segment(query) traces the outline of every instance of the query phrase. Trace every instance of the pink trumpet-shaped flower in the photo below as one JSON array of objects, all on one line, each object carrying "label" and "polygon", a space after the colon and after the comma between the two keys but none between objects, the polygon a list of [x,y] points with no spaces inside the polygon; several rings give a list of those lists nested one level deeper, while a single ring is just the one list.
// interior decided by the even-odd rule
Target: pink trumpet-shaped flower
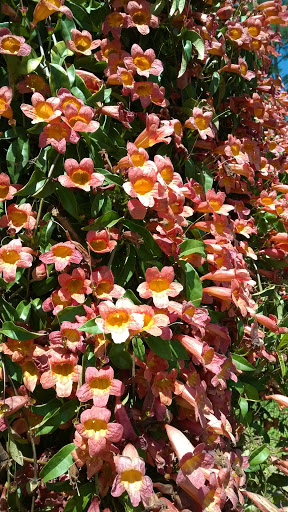
[{"label": "pink trumpet-shaped flower", "polygon": [[81,372],[81,366],[77,365],[78,359],[77,355],[59,353],[53,350],[49,355],[49,370],[44,372],[41,376],[40,379],[41,384],[44,389],[54,388],[58,397],[69,397],[72,392],[73,383],[78,382]]},{"label": "pink trumpet-shaped flower", "polygon": [[16,277],[16,273],[17,267],[24,268],[28,268],[32,266],[33,258],[32,254],[33,250],[27,247],[22,247],[22,242],[18,239],[14,239],[16,240],[11,240],[8,244],[4,245],[0,248],[0,270],[3,274],[3,278],[5,282],[9,283],[14,281]]},{"label": "pink trumpet-shaped flower", "polygon": [[273,504],[272,505],[271,501],[261,495],[243,490],[244,491],[240,491],[251,500],[261,512],[280,512],[280,509]]},{"label": "pink trumpet-shaped flower", "polygon": [[57,272],[64,270],[68,264],[73,263],[79,264],[82,260],[82,256],[80,252],[76,250],[74,244],[68,241],[66,242],[61,242],[52,246],[49,251],[43,254],[39,257],[40,261],[46,264],[50,264],[55,263],[55,268]]},{"label": "pink trumpet-shaped flower", "polygon": [[29,55],[31,51],[31,46],[26,43],[24,37],[18,36],[14,36],[8,28],[0,28],[0,54],[15,55],[23,57]]},{"label": "pink trumpet-shaped flower", "polygon": [[6,418],[23,407],[29,400],[28,396],[24,396],[17,396],[9,397],[4,400],[1,400],[0,405],[0,432],[2,432],[8,428],[8,422]]},{"label": "pink trumpet-shaped flower", "polygon": [[87,243],[91,250],[97,253],[104,253],[111,252],[115,247],[117,243],[115,240],[111,240],[110,237],[109,233],[107,230],[95,231],[92,230],[87,233],[86,239]]},{"label": "pink trumpet-shaped flower", "polygon": [[84,352],[87,345],[82,341],[84,340],[83,333],[80,329],[81,324],[77,323],[73,323],[66,321],[61,323],[60,331],[54,331],[49,334],[49,339],[51,346],[57,350],[57,348],[66,348],[72,352],[77,354],[77,351]]},{"label": "pink trumpet-shaped flower", "polygon": [[150,31],[149,27],[157,28],[159,23],[159,19],[155,15],[151,15],[150,8],[151,10],[151,4],[145,0],[139,0],[139,2],[135,1],[129,1],[126,10],[130,17],[128,27],[136,27],[141,34],[144,35],[148,34]]},{"label": "pink trumpet-shaped flower", "polygon": [[267,395],[266,394],[265,399],[272,399],[278,403],[280,409],[287,408],[288,406],[288,397],[285,396],[280,394],[275,394],[271,395]]},{"label": "pink trumpet-shaped flower", "polygon": [[32,124],[40,122],[44,122],[48,123],[61,116],[61,110],[59,109],[60,103],[60,99],[55,97],[51,97],[46,100],[39,92],[35,92],[31,98],[32,105],[22,103],[20,107],[22,111],[28,118],[32,119]]},{"label": "pink trumpet-shaped flower", "polygon": [[58,279],[61,287],[59,291],[59,296],[64,300],[68,300],[71,298],[75,300],[81,304],[85,301],[85,294],[89,294],[93,292],[90,286],[91,281],[85,278],[85,274],[84,269],[78,268],[73,270],[71,275],[66,273],[59,275]]},{"label": "pink trumpet-shaped flower", "polygon": [[126,491],[132,503],[133,507],[137,507],[141,500],[149,498],[153,493],[153,484],[151,479],[147,476],[145,476],[145,464],[143,459],[139,457],[137,450],[132,444],[127,444],[117,462],[117,475],[113,483],[111,493],[114,498],[122,495]]},{"label": "pink trumpet-shaped flower", "polygon": [[124,57],[124,63],[127,69],[132,71],[134,75],[137,72],[139,76],[144,76],[148,78],[149,74],[152,75],[158,76],[162,73],[163,69],[163,65],[160,60],[155,58],[155,53],[153,49],[149,49],[144,52],[138,44],[134,44],[131,49],[131,57]]},{"label": "pink trumpet-shaped flower", "polygon": [[11,229],[16,233],[23,228],[29,230],[33,230],[35,226],[36,222],[36,212],[32,211],[32,207],[29,203],[25,203],[19,206],[13,203],[14,204],[9,205],[7,209],[7,215],[3,215],[0,220],[0,227],[4,227],[8,226]]},{"label": "pink trumpet-shaped flower", "polygon": [[121,286],[114,284],[114,277],[112,272],[107,266],[102,266],[95,269],[92,273],[92,284],[93,282],[92,288],[96,297],[102,300],[108,300],[114,298],[120,298],[124,295],[125,291]]},{"label": "pink trumpet-shaped flower", "polygon": [[[4,201],[5,200],[9,200],[13,199],[13,197],[22,186],[23,185],[13,184],[10,183],[10,179],[8,175],[4,173],[0,173],[0,202]],[[0,102],[1,104],[1,100],[0,98]]]},{"label": "pink trumpet-shaped flower", "polygon": [[154,305],[159,308],[164,308],[168,306],[169,302],[169,297],[175,297],[183,290],[183,286],[181,284],[173,282],[175,276],[173,267],[164,267],[160,272],[157,267],[148,268],[145,274],[145,282],[140,284],[137,289],[140,297],[147,299],[151,297],[153,298]]},{"label": "pink trumpet-shaped flower", "polygon": [[107,448],[111,443],[120,441],[123,434],[123,426],[117,423],[109,423],[111,415],[111,411],[103,407],[92,406],[92,408],[84,411],[80,417],[80,423],[76,424],[75,428],[77,431],[83,438],[88,440],[89,454],[92,457],[96,455]]},{"label": "pink trumpet-shaped flower", "polygon": [[50,144],[51,144],[53,148],[61,154],[65,154],[66,148],[66,142],[69,142],[75,144],[79,141],[80,137],[78,133],[72,129],[69,125],[64,122],[61,122],[59,117],[50,123],[45,126],[42,132],[39,137],[39,147],[42,148]]},{"label": "pink trumpet-shaped flower", "polygon": [[105,334],[110,333],[114,342],[117,343],[124,343],[130,334],[130,331],[137,331],[143,327],[143,317],[138,312],[138,308],[128,299],[118,299],[115,305],[109,301],[104,301],[99,304],[99,311],[101,318],[96,318],[96,323]]},{"label": "pink trumpet-shaped flower", "polygon": [[70,128],[76,132],[85,132],[85,133],[89,132],[93,133],[98,129],[100,125],[98,121],[93,121],[94,111],[91,107],[87,106],[83,106],[79,109],[73,104],[67,104],[67,106],[65,107],[63,120]]},{"label": "pink trumpet-shaped flower", "polygon": [[123,383],[119,380],[114,378],[114,370],[109,366],[99,369],[92,367],[87,367],[85,374],[85,382],[77,391],[76,395],[81,402],[85,402],[89,400],[93,400],[93,405],[100,407],[106,407],[109,397],[109,395],[120,396],[124,393],[125,387]]},{"label": "pink trumpet-shaped flower", "polygon": [[185,123],[185,126],[191,129],[198,130],[199,135],[202,139],[206,139],[208,135],[210,137],[215,137],[215,130],[213,130],[211,122],[212,120],[213,114],[210,110],[205,112],[201,109],[196,106],[193,110],[193,116],[188,119]]},{"label": "pink trumpet-shaped flower", "polygon": [[97,40],[92,41],[92,35],[86,29],[81,32],[75,29],[71,29],[72,40],[66,40],[67,49],[68,48],[76,53],[83,55],[91,55],[92,51],[98,47],[101,41]]},{"label": "pink trumpet-shaped flower", "polygon": [[78,188],[83,190],[89,192],[91,187],[95,190],[97,187],[101,186],[104,180],[104,175],[94,172],[94,165],[92,159],[88,158],[82,159],[80,163],[75,160],[71,158],[66,160],[65,159],[64,167],[67,174],[65,175],[59,175],[58,180],[62,186],[70,188]]}]

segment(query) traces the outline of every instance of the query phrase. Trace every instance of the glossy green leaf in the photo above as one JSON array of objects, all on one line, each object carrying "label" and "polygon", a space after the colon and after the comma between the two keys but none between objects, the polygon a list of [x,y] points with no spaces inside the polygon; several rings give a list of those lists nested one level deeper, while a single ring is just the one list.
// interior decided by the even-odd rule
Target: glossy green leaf
[{"label": "glossy green leaf", "polygon": [[70,443],[59,450],[47,463],[40,472],[40,478],[43,479],[43,483],[45,483],[52,479],[57,478],[67,472],[68,470],[74,462],[73,455],[72,457],[71,452],[76,448],[74,443]]},{"label": "glossy green leaf", "polygon": [[163,340],[162,338],[148,335],[150,336],[145,337],[145,343],[147,343],[148,347],[157,355],[162,358],[169,361],[173,360],[175,358],[172,352],[169,342],[166,341],[168,340]]},{"label": "glossy green leaf", "polygon": [[195,253],[199,253],[200,254],[204,257],[206,256],[205,249],[205,245],[202,241],[198,240],[186,239],[185,241],[180,244],[180,252],[179,256],[180,258],[189,254]]},{"label": "glossy green leaf", "polygon": [[128,352],[124,343],[118,344],[114,343],[110,349],[109,354],[109,358],[116,367],[120,369],[128,369],[132,368],[132,358],[130,353]]},{"label": "glossy green leaf", "polygon": [[84,331],[89,334],[95,335],[103,333],[102,332],[102,331],[98,325],[97,326],[96,321],[94,318],[89,320],[79,327],[80,330]]},{"label": "glossy green leaf", "polygon": [[139,338],[133,338],[132,341],[133,351],[135,355],[139,359],[144,362],[145,360],[145,346],[141,338],[137,337]]},{"label": "glossy green leaf", "polygon": [[18,340],[24,341],[29,340],[43,336],[43,332],[42,334],[31,332],[22,327],[17,325],[10,321],[8,321],[3,323],[1,330],[0,328],[0,333],[4,335],[13,339]]},{"label": "glossy green leaf", "polygon": [[35,434],[36,436],[45,435],[49,434],[53,432],[61,425],[65,424],[69,420],[75,416],[75,412],[78,405],[78,400],[69,400],[68,402],[64,403],[54,415],[46,420],[42,425],[37,428]]},{"label": "glossy green leaf", "polygon": [[157,244],[154,239],[152,235],[144,226],[139,224],[135,221],[125,220],[123,221],[123,225],[128,228],[128,229],[137,233],[141,236],[144,242],[145,246],[145,248],[151,252],[154,255],[159,257],[162,256],[162,252]]},{"label": "glossy green leaf", "polygon": [[250,466],[253,466],[261,464],[266,461],[266,460],[270,455],[270,451],[266,445],[262,445],[256,449],[250,454],[249,461]]},{"label": "glossy green leaf", "polygon": [[188,301],[190,301],[196,306],[194,307],[199,307],[201,303],[203,293],[202,288],[202,284],[198,275],[198,274],[192,265],[184,261],[180,261],[180,264],[184,272],[185,292]]},{"label": "glossy green leaf", "polygon": [[67,73],[59,64],[52,64],[51,62],[50,67],[50,83],[51,93],[53,96],[57,96],[58,91],[62,88],[66,88],[70,89],[70,82],[69,77]]},{"label": "glossy green leaf", "polygon": [[30,146],[29,143],[29,139],[23,139],[19,137],[11,143],[8,149],[6,157],[7,165],[7,169],[11,178],[16,182],[18,179],[22,169],[25,167],[29,160],[29,150]]},{"label": "glossy green leaf", "polygon": [[110,211],[97,218],[94,222],[89,225],[82,228],[83,231],[98,230],[100,230],[104,228],[111,227],[117,223],[121,218],[118,213],[114,211]]},{"label": "glossy green leaf", "polygon": [[57,194],[59,198],[64,209],[77,220],[79,219],[78,208],[77,201],[75,195],[72,190],[66,188],[59,185],[58,189],[57,190]]},{"label": "glossy green leaf", "polygon": [[233,362],[238,370],[245,371],[255,371],[255,368],[242,356],[238,354],[232,354],[232,358]]}]

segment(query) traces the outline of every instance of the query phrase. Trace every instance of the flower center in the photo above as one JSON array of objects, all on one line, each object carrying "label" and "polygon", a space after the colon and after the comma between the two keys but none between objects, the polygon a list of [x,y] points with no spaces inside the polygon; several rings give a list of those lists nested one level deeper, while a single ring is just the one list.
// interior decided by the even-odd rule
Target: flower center
[{"label": "flower center", "polygon": [[153,291],[157,293],[160,293],[164,291],[169,289],[170,285],[169,281],[167,279],[163,278],[153,279],[149,284],[149,288]]},{"label": "flower center", "polygon": [[23,373],[27,376],[33,377],[38,376],[38,372],[37,368],[33,362],[34,361],[26,361],[22,366]]},{"label": "flower center", "polygon": [[143,195],[150,192],[153,188],[153,182],[150,180],[146,178],[141,178],[134,183],[133,187],[136,193],[140,195]]},{"label": "flower center", "polygon": [[261,45],[261,42],[257,40],[253,40],[252,43],[253,48],[255,51],[259,49]]},{"label": "flower center", "polygon": [[87,125],[88,124],[87,119],[86,120],[83,116],[77,115],[78,116],[74,116],[69,119],[69,123],[72,128],[74,128],[74,127],[77,122],[81,122]]},{"label": "flower center", "polygon": [[107,431],[107,424],[104,420],[100,419],[88,419],[84,424],[85,430],[89,432],[90,435],[94,435],[97,434],[97,437],[104,437]]},{"label": "flower center", "polygon": [[130,156],[130,158],[134,166],[142,167],[146,161],[144,155],[143,155],[139,153],[135,153]]},{"label": "flower center", "polygon": [[239,145],[237,144],[232,144],[231,147],[232,154],[235,156],[238,156],[240,152]]},{"label": "flower center", "polygon": [[10,36],[6,36],[8,37],[3,38],[2,43],[2,47],[4,50],[10,52],[8,53],[16,54],[18,53],[21,45],[19,41],[19,40],[14,37]]},{"label": "flower center", "polygon": [[74,368],[72,364],[70,363],[58,363],[60,364],[55,364],[53,367],[53,374],[54,374],[60,377],[66,377],[70,376],[73,372]]},{"label": "flower center", "polygon": [[94,390],[97,395],[97,392],[103,392],[99,394],[104,394],[108,393],[111,386],[111,380],[108,378],[104,377],[100,377],[98,378],[92,379],[89,383],[90,388]]},{"label": "flower center", "polygon": [[254,37],[258,36],[260,32],[259,28],[256,27],[256,26],[252,26],[248,28],[248,31],[251,36]]},{"label": "flower center", "polygon": [[64,258],[71,257],[73,252],[71,248],[66,246],[57,246],[59,247],[55,247],[52,249],[53,255],[57,258]]},{"label": "flower center", "polygon": [[164,181],[168,184],[172,181],[173,177],[173,169],[170,167],[164,167],[160,173]]},{"label": "flower center", "polygon": [[184,314],[190,316],[190,317],[194,316],[195,312],[195,308],[192,306],[188,307],[184,312]]},{"label": "flower center", "polygon": [[91,177],[89,173],[79,168],[79,169],[76,170],[72,172],[71,179],[76,185],[78,185],[82,186],[87,184],[88,183],[89,183]]},{"label": "flower center", "polygon": [[75,45],[77,49],[78,50],[82,52],[83,50],[83,52],[89,49],[91,45],[91,41],[88,37],[82,36],[75,40]]},{"label": "flower center", "polygon": [[137,93],[140,97],[143,96],[150,96],[152,93],[152,85],[148,83],[144,83],[137,87]]},{"label": "flower center", "polygon": [[133,82],[133,77],[128,71],[124,71],[122,72],[121,73],[121,79],[124,85],[128,86],[132,86]]},{"label": "flower center", "polygon": [[0,110],[4,111],[6,108],[6,103],[7,103],[5,99],[4,98],[0,98]]},{"label": "flower center", "polygon": [[[0,199],[4,199],[7,195],[9,192],[9,186],[4,185],[0,185]],[[1,106],[0,104],[0,108],[1,110]]]},{"label": "flower center", "polygon": [[155,381],[155,385],[156,385],[158,390],[163,390],[169,388],[171,385],[171,379],[167,378],[162,379],[157,381]]},{"label": "flower center", "polygon": [[[254,111],[254,113],[255,117],[259,117],[263,116],[264,110],[263,108],[256,108]],[[275,144],[275,147],[274,145],[273,150],[276,146],[276,143],[272,143]]]},{"label": "flower center", "polygon": [[68,135],[68,128],[63,124],[56,124],[52,123],[52,124],[48,126],[46,132],[47,136],[49,139],[53,139],[59,141],[66,138]]},{"label": "flower center", "polygon": [[106,281],[101,281],[97,286],[95,291],[97,296],[100,296],[104,294],[108,294],[111,292],[112,288],[112,286],[110,282]]},{"label": "flower center", "polygon": [[273,204],[273,199],[272,199],[268,197],[263,197],[261,201],[266,205],[270,205]]},{"label": "flower center", "polygon": [[120,27],[123,23],[123,17],[120,13],[116,12],[114,12],[108,16],[108,22],[111,27]]},{"label": "flower center", "polygon": [[102,239],[97,239],[99,240],[92,240],[90,243],[90,244],[92,248],[95,252],[100,252],[106,249],[108,245],[106,241]]},{"label": "flower center", "polygon": [[62,103],[62,108],[64,111],[67,105],[72,105],[76,106],[78,112],[81,107],[81,103],[77,100],[78,99],[73,97],[69,97],[65,99],[64,99]]},{"label": "flower center", "polygon": [[231,39],[236,40],[240,38],[241,38],[242,34],[242,31],[240,29],[236,28],[230,30],[229,34],[231,38]]},{"label": "flower center", "polygon": [[13,250],[7,250],[3,251],[0,257],[3,259],[1,260],[5,262],[4,263],[12,264],[12,265],[16,263],[20,258],[20,256],[18,252]]},{"label": "flower center", "polygon": [[145,314],[144,317],[144,322],[143,329],[151,327],[153,324],[154,323],[153,318],[151,315],[147,314]]},{"label": "flower center", "polygon": [[198,129],[201,130],[205,130],[208,126],[207,120],[202,116],[197,116],[195,119],[195,123]]},{"label": "flower center", "polygon": [[149,18],[148,14],[142,11],[138,11],[132,15],[132,19],[135,24],[138,25],[143,25],[148,23]]},{"label": "flower center", "polygon": [[247,65],[242,63],[240,66],[241,74],[245,76],[247,71]]},{"label": "flower center", "polygon": [[49,3],[57,7],[58,8],[62,7],[61,6],[61,2],[58,0],[49,0]]},{"label": "flower center", "polygon": [[143,476],[141,472],[137,470],[133,469],[131,469],[124,471],[121,475],[121,482],[125,488],[129,488],[131,484],[132,485],[139,490],[141,488],[142,484]]},{"label": "flower center", "polygon": [[40,103],[35,107],[35,111],[37,115],[37,116],[43,119],[47,119],[51,116],[52,116],[54,112],[52,108],[46,101]]},{"label": "flower center", "polygon": [[184,471],[184,473],[191,473],[194,471],[201,465],[203,458],[202,454],[197,454],[186,461],[181,467],[182,471]]},{"label": "flower center", "polygon": [[210,200],[209,202],[210,206],[214,209],[212,210],[218,211],[221,207],[222,205],[220,201],[216,199],[214,200]]},{"label": "flower center", "polygon": [[79,279],[72,279],[68,282],[67,287],[68,291],[72,294],[77,293],[79,293],[82,288],[83,284],[83,281]]},{"label": "flower center", "polygon": [[129,314],[124,311],[116,311],[114,312],[109,314],[107,318],[106,323],[112,327],[121,328],[121,327],[125,327],[128,322],[129,322],[130,316]]},{"label": "flower center", "polygon": [[27,86],[36,91],[37,91],[41,90],[44,86],[45,85],[45,81],[40,76],[34,75],[35,76],[30,76],[27,81]]},{"label": "flower center", "polygon": [[136,67],[140,69],[142,71],[147,70],[151,67],[151,63],[149,59],[145,56],[138,56],[134,58],[133,61]]},{"label": "flower center", "polygon": [[80,338],[80,336],[78,332],[76,330],[66,328],[68,329],[63,329],[62,333],[62,337],[67,339],[70,342],[75,343],[79,342]]},{"label": "flower center", "polygon": [[14,210],[16,211],[12,211],[9,215],[9,217],[12,222],[14,226],[18,227],[22,226],[27,222],[28,216],[25,212],[18,210]]}]

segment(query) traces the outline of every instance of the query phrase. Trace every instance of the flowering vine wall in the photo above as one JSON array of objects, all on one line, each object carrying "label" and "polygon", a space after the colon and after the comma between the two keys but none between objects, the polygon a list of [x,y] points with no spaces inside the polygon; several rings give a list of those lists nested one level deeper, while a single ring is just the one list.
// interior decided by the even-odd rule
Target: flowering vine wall
[{"label": "flowering vine wall", "polygon": [[0,228],[1,344],[0,467],[1,511],[176,512],[287,511],[288,462],[286,454],[288,391],[286,380],[287,318],[285,306],[288,262],[288,139],[287,114],[288,98],[279,76],[269,76],[269,68],[280,44],[279,27],[288,26],[288,12],[280,0],[234,4],[230,1],[135,0],[42,0],[27,2],[12,0],[9,4],[2,1],[0,19],[0,109],[1,119]]}]

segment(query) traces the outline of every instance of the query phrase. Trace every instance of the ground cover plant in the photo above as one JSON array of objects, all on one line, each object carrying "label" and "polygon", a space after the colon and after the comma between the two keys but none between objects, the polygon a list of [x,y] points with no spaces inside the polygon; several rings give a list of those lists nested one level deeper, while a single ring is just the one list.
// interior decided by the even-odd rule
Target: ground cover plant
[{"label": "ground cover plant", "polygon": [[268,75],[280,42],[279,27],[287,26],[288,12],[279,0],[261,3],[167,0],[146,1],[46,0],[23,2],[1,2],[0,27],[0,238],[1,335],[0,472],[1,511],[176,512],[272,512],[288,510],[287,408],[288,404],[287,367],[288,327],[287,297],[288,239],[288,155],[287,94],[279,76]]}]

